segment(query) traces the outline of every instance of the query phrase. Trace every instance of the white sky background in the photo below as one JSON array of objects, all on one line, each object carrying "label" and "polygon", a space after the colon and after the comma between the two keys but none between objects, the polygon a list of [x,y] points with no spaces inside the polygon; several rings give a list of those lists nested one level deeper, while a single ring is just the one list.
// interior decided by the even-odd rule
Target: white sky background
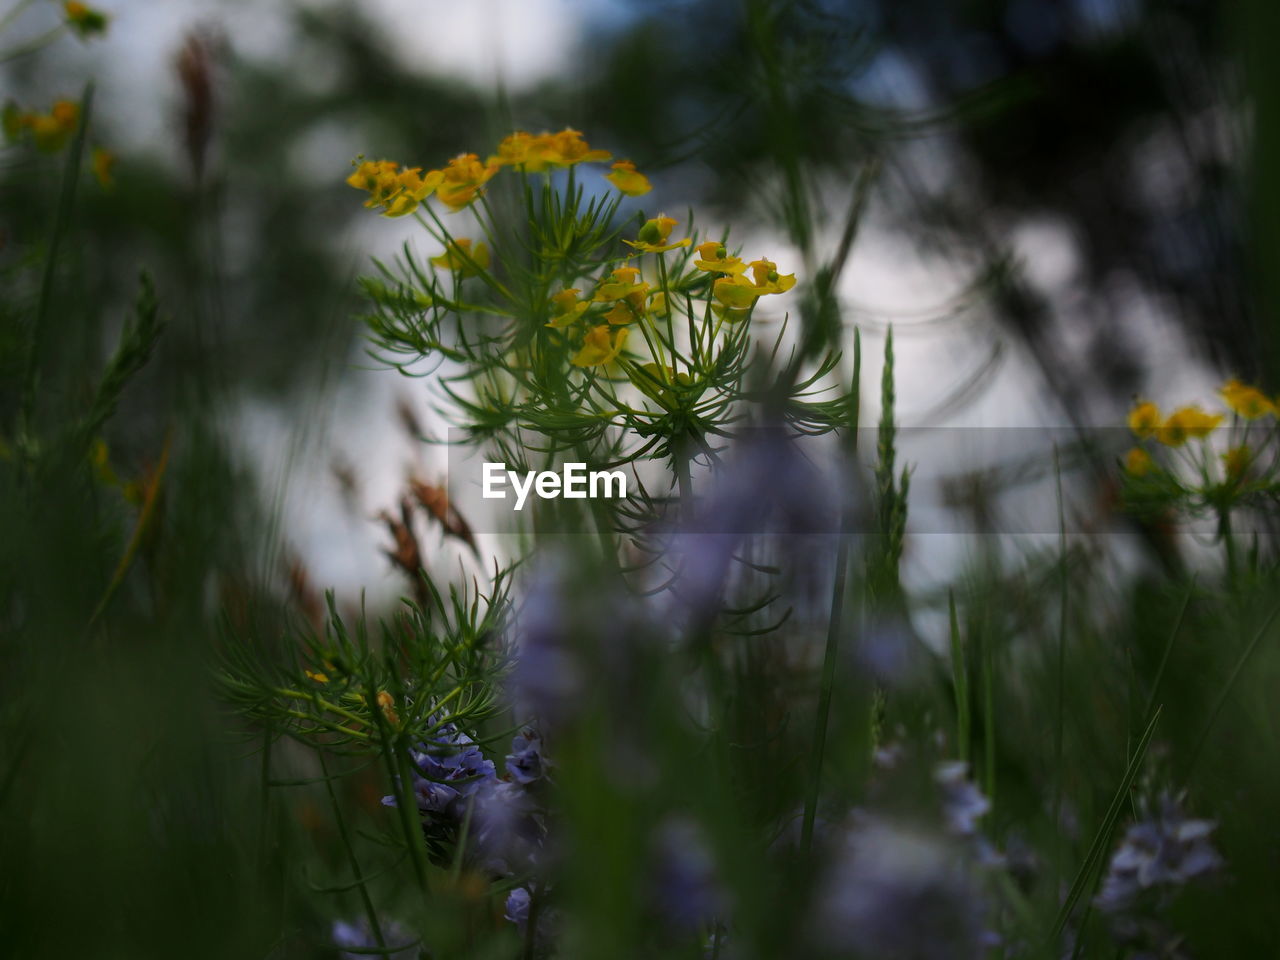
[{"label": "white sky background", "polygon": [[[283,497],[285,538],[304,559],[317,586],[334,585],[348,600],[367,587],[371,604],[402,592],[403,584],[377,551],[390,540],[377,525],[346,515],[326,465],[336,452],[355,464],[364,484],[362,510],[392,509],[407,468],[416,463],[429,480],[440,453],[411,445],[393,416],[396,396],[408,397],[426,421],[425,386],[393,372],[344,369],[315,402],[306,438],[299,438],[296,412],[252,405],[243,409],[237,431],[245,437],[251,462],[260,463],[266,495]],[[965,264],[925,256],[884,228],[873,208],[840,287],[844,301],[868,312],[847,315],[869,321],[864,330],[864,424],[876,422],[883,321],[895,322],[899,411],[903,425],[1026,426],[1064,423],[1060,413],[1047,406],[1037,373],[1009,341],[989,387],[955,415],[940,420],[934,408],[982,360],[998,333],[979,307],[962,322],[931,328],[925,322],[971,280]],[[45,78],[47,88],[74,95],[86,76],[98,80],[98,104],[120,136],[119,153],[173,151],[173,54],[192,25],[216,22],[240,57],[269,59],[292,42],[288,3],[239,0],[100,0],[113,19],[108,36],[87,46],[64,37],[56,75]],[[613,0],[361,0],[386,25],[387,50],[414,68],[492,86],[497,69],[515,91],[557,74],[593,32],[627,15],[625,4]],[[1150,344],[1149,369],[1160,372],[1150,398],[1165,404],[1211,400],[1215,379],[1194,360],[1157,304],[1137,300],[1134,314],[1126,318],[1136,342]],[[1065,226],[1044,218],[1016,226],[1008,238],[1032,283],[1065,313],[1089,310],[1076,293],[1077,256]],[[950,574],[973,542],[964,536],[912,536],[906,554],[908,581],[922,585]],[[325,128],[302,151],[309,176],[342,169],[359,148],[343,130]],[[370,254],[390,255],[413,225],[370,217],[357,220],[347,243]],[[870,91],[907,106],[920,96],[905,65],[889,56],[871,77]],[[791,270],[784,244],[734,223],[734,234],[754,250],[773,251],[784,272]],[[914,489],[913,510],[929,511],[928,490]],[[449,546],[440,558],[451,567],[461,554]],[[314,83],[326,83],[324,64],[314,64]],[[665,198],[669,209],[683,209],[684,197]],[[422,537],[428,550],[439,541],[435,530]],[[332,5],[323,0],[300,0],[315,9]],[[33,21],[57,8],[30,14]],[[944,164],[932,175],[948,177]]]}]

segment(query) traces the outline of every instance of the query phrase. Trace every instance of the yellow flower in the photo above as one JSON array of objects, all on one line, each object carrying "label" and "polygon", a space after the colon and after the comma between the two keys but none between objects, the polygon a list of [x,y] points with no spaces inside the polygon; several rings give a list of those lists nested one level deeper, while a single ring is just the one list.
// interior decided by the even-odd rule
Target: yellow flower
[{"label": "yellow flower", "polygon": [[78,102],[63,99],[55,102],[47,115],[21,110],[13,102],[6,103],[3,114],[3,127],[7,140],[17,140],[29,131],[36,148],[44,152],[55,152],[64,146],[79,125],[80,109]]},{"label": "yellow flower", "polygon": [[1157,433],[1157,439],[1162,443],[1169,446],[1181,446],[1189,439],[1206,437],[1223,419],[1223,415],[1209,414],[1197,406],[1189,406],[1175,411],[1167,418]]},{"label": "yellow flower", "polygon": [[1235,413],[1247,420],[1252,420],[1277,413],[1273,402],[1257,388],[1246,385],[1234,378],[1227,381],[1219,391],[1227,404]]},{"label": "yellow flower", "polygon": [[362,161],[345,182],[354,188],[364,190],[370,194],[365,203],[366,208],[382,207],[384,216],[397,217],[409,214],[437,188],[443,177],[441,171],[431,171],[423,176],[419,167],[401,169],[394,161]]},{"label": "yellow flower", "polygon": [[394,192],[397,186],[396,172],[399,164],[388,160],[373,161],[365,160],[357,164],[353,161],[356,168],[344,181],[354,188],[368,192],[370,196],[365,205],[371,207],[379,205]]},{"label": "yellow flower", "polygon": [[528,164],[545,137],[535,137],[523,131],[515,131],[500,142],[496,153],[491,155],[488,159],[488,164],[495,166],[507,166],[520,167]]},{"label": "yellow flower", "polygon": [[402,170],[396,176],[396,185],[399,189],[385,205],[384,216],[391,217],[403,216],[413,212],[439,185],[443,177],[441,171],[429,171],[424,177],[420,172],[421,168],[414,167]]},{"label": "yellow flower", "polygon": [[598,286],[592,298],[593,302],[610,302],[624,299],[638,294],[642,296],[648,291],[650,285],[639,281],[640,272],[638,268],[627,266],[614,269],[611,274],[612,280],[603,280]]},{"label": "yellow flower", "polygon": [[688,237],[673,243],[665,243],[677,221],[664,215],[645,221],[638,234],[637,241],[623,240],[629,245],[644,252],[658,253],[681,247],[687,246],[692,242]]},{"label": "yellow flower", "polygon": [[1222,456],[1225,471],[1228,479],[1234,481],[1241,479],[1253,460],[1253,453],[1249,446],[1243,445],[1229,448]]},{"label": "yellow flower", "polygon": [[573,366],[586,367],[606,364],[615,360],[625,344],[628,332],[626,327],[613,328],[608,325],[600,325],[593,328],[587,333],[582,347],[572,359]]},{"label": "yellow flower", "polygon": [[760,290],[743,276],[725,276],[717,279],[713,285],[713,297],[730,310],[746,310],[750,308],[761,294]]},{"label": "yellow flower", "polygon": [[1136,405],[1129,413],[1127,420],[1130,429],[1138,438],[1144,438],[1154,435],[1161,422],[1162,416],[1156,404],[1149,402],[1143,402]]},{"label": "yellow flower", "polygon": [[552,311],[552,318],[545,326],[560,329],[568,326],[577,320],[588,308],[591,302],[578,300],[579,288],[567,288],[551,297]]},{"label": "yellow flower", "polygon": [[451,160],[441,173],[441,179],[435,191],[440,200],[455,211],[466,207],[480,195],[483,187],[500,169],[499,165],[491,163],[482,164],[476,154],[461,154]]},{"label": "yellow flower", "polygon": [[585,162],[603,162],[612,159],[612,154],[603,150],[593,150],[582,138],[582,132],[566,127],[563,131],[551,135],[552,155],[552,163],[557,166],[570,166]]},{"label": "yellow flower", "polygon": [[667,296],[663,291],[656,291],[651,297],[648,309],[651,314],[663,317],[667,316],[670,312]]},{"label": "yellow flower", "polygon": [[694,266],[700,270],[727,275],[742,274],[746,268],[739,257],[730,257],[724,244],[718,241],[706,241],[695,248],[698,253],[698,259],[694,259]]},{"label": "yellow flower", "polygon": [[1145,449],[1136,447],[1129,450],[1125,458],[1124,468],[1127,473],[1136,477],[1146,476],[1154,467],[1153,459]]},{"label": "yellow flower", "polygon": [[[618,301],[603,318],[611,325],[627,325],[641,318],[644,305],[644,293],[631,294],[626,298]],[[635,305],[638,298],[639,306]]]},{"label": "yellow flower", "polygon": [[313,672],[309,670],[304,670],[305,675],[311,680],[317,683],[324,684],[329,683],[329,677],[322,671]]},{"label": "yellow flower", "polygon": [[475,244],[473,250],[473,241],[469,238],[462,237],[456,239],[446,246],[445,252],[436,257],[430,258],[430,262],[440,268],[456,272],[461,276],[472,276],[488,268],[490,261],[489,250],[484,243]]},{"label": "yellow flower", "polygon": [[756,288],[762,295],[783,293],[793,288],[796,282],[794,274],[779,275],[775,262],[765,259],[761,259],[749,263]]},{"label": "yellow flower", "polygon": [[637,171],[634,162],[623,160],[612,164],[611,173],[604,175],[621,193],[630,196],[638,196],[650,192],[652,186],[647,177]]},{"label": "yellow flower", "polygon": [[583,140],[581,132],[567,128],[556,134],[544,132],[536,136],[523,131],[517,131],[502,140],[498,145],[497,152],[488,158],[488,165],[496,167],[507,166],[521,168],[530,173],[543,172],[553,167],[568,167],[584,162],[602,162],[611,159],[611,154],[602,150],[594,150]]},{"label": "yellow flower", "polygon": [[105,14],[77,0],[68,0],[64,4],[64,13],[71,28],[83,39],[106,31],[108,19]]},{"label": "yellow flower", "polygon": [[388,691],[382,690],[377,693],[376,698],[378,706],[380,707],[386,720],[393,726],[399,724],[399,718],[394,709],[394,700],[392,696]]},{"label": "yellow flower", "polygon": [[116,156],[110,151],[101,147],[95,147],[92,152],[91,159],[91,168],[95,177],[103,189],[111,189],[114,185],[113,168],[116,162]]},{"label": "yellow flower", "polygon": [[55,122],[68,131],[74,130],[78,123],[80,115],[80,106],[78,102],[66,99],[60,99],[53,104],[50,113]]}]

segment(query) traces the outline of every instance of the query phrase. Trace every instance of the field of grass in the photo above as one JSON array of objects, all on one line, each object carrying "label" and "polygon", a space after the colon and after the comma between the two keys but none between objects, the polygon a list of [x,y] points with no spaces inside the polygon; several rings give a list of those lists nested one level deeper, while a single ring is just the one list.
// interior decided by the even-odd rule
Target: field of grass
[{"label": "field of grass", "polygon": [[[212,28],[192,31],[175,53],[171,157],[113,149],[110,90],[59,46],[105,50],[132,19],[76,3],[20,3],[0,20],[0,64],[9,69],[0,197],[0,956],[19,958],[861,958],[865,960],[1270,957],[1279,949],[1280,568],[1272,542],[1280,499],[1280,403],[1265,275],[1268,198],[1269,107],[1241,20],[1171,4],[1074,4],[1056,46],[1035,52],[1018,4],[989,4],[1027,61],[932,105],[914,104],[900,63],[940,64],[949,46],[868,6],[752,0],[632,11],[577,77],[493,95],[395,67],[357,6],[291,7],[298,49],[323,52],[339,80],[307,86],[281,64],[238,58]],[[327,428],[324,401],[356,372],[400,384],[398,417],[364,407],[365,431],[411,451],[389,487],[370,464],[296,453]],[[939,273],[968,276],[931,316],[869,315],[857,263],[906,249]],[[297,549],[296,504],[323,488],[378,549],[352,582],[326,583],[316,571],[359,538]],[[317,186],[298,170],[303,133],[351,119],[369,143]],[[1107,223],[1092,163],[1142,156],[1141,205]],[[1157,192],[1216,122],[1234,134],[1247,107],[1255,127],[1190,174],[1186,210]],[[1071,280],[1051,286],[1053,243],[1017,247],[1011,235],[1049,223],[1074,245]],[[1132,235],[1172,237],[1179,223],[1200,246],[1174,267],[1127,244]],[[990,390],[1000,411],[1050,406],[1058,421],[962,420],[974,397]],[[1166,69],[1201,92],[1191,105],[1120,80]],[[565,464],[620,476],[619,487],[566,497]],[[288,450],[249,442],[249,409],[287,423]],[[523,495],[486,499],[482,463],[500,463]],[[1051,522],[1016,523],[1011,496]],[[1031,116],[1049,116],[1070,135],[1032,131]],[[1131,100],[1083,102],[1111,83]],[[1213,47],[1199,16],[1235,39]],[[985,443],[1015,456],[974,463]]]}]

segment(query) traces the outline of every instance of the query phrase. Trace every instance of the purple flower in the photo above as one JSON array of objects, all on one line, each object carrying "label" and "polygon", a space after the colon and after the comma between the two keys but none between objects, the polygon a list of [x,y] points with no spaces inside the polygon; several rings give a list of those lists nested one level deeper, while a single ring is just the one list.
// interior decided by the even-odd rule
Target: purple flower
[{"label": "purple flower", "polygon": [[934,780],[942,794],[944,816],[949,830],[954,836],[975,837],[978,832],[977,823],[991,808],[991,803],[968,777],[968,764],[960,761],[939,763],[934,769]]},{"label": "purple flower", "polygon": [[[824,538],[839,527],[832,486],[802,453],[796,439],[785,428],[767,427],[747,432],[736,448],[731,462],[713,478],[706,496],[698,499],[694,516],[682,524],[671,544],[675,568],[680,573],[670,587],[678,602],[672,614],[686,616],[695,632],[719,613],[725,594],[735,586],[735,558],[746,538],[764,534],[777,534],[776,548],[788,552],[786,567],[797,571],[792,587],[825,583],[829,550],[815,549],[812,537]],[[810,610],[812,598],[800,597],[796,606],[802,611]]]},{"label": "purple flower", "polygon": [[[415,775],[412,788],[419,811],[424,813],[447,814],[458,797],[458,791],[447,785],[431,781]],[[382,805],[393,807],[397,805],[396,797],[392,795],[382,797]]]},{"label": "purple flower", "polygon": [[936,837],[878,819],[863,819],[848,830],[817,898],[813,932],[822,947],[839,955],[906,958],[913,960],[959,960],[980,957],[984,945],[983,904],[973,875],[951,845]]},{"label": "purple flower", "polygon": [[540,863],[547,834],[545,817],[538,803],[520,783],[493,780],[485,784],[476,795],[472,811],[471,832],[475,855],[484,869],[499,874],[527,873]]},{"label": "purple flower", "polygon": [[505,768],[513,780],[522,785],[529,785],[542,778],[545,772],[546,762],[542,753],[542,739],[536,733],[526,730],[517,735],[512,741],[511,752],[505,759]]},{"label": "purple flower", "polygon": [[696,824],[687,819],[677,818],[666,821],[656,835],[656,852],[653,874],[653,897],[658,913],[674,927],[689,930],[706,925],[722,914],[726,908],[726,897],[717,880],[715,862]]},{"label": "purple flower", "polygon": [[[341,951],[339,955],[342,960],[367,960],[371,957],[386,957],[390,960],[416,960],[419,953],[418,946],[419,940],[398,923],[380,919],[379,924],[384,940],[390,948],[404,947],[391,954]],[[335,920],[332,925],[330,936],[334,946],[359,951],[377,950],[378,946],[367,917],[354,924]]]},{"label": "purple flower", "polygon": [[531,895],[528,889],[523,887],[517,887],[510,892],[505,903],[505,919],[515,924],[522,934],[526,930],[531,902]]},{"label": "purple flower", "polygon": [[[521,937],[526,937],[531,913],[534,907],[533,896],[528,888],[522,886],[512,889],[506,900],[504,917],[510,922],[516,925]],[[559,912],[545,904],[545,895],[537,906],[537,912],[535,942],[539,947],[545,947],[550,941],[559,922]]]},{"label": "purple flower", "polygon": [[1094,901],[1100,911],[1116,917],[1133,912],[1152,900],[1173,892],[1191,880],[1216,872],[1223,862],[1210,840],[1210,835],[1217,825],[1211,821],[1186,818],[1178,798],[1166,795],[1159,800],[1159,814],[1130,826],[1123,840],[1113,856],[1102,889]]},{"label": "purple flower", "polygon": [[[496,770],[493,763],[485,758],[473,739],[459,730],[454,723],[446,723],[435,730],[427,740],[417,744],[411,755],[415,770],[412,788],[420,812],[440,815],[460,820],[464,812],[467,800],[478,792],[484,784],[496,780]],[[383,805],[396,806],[396,797],[388,796],[382,799]]]},{"label": "purple flower", "polygon": [[847,645],[845,658],[851,668],[860,674],[872,677],[881,684],[896,689],[910,687],[924,675],[926,670],[926,649],[908,620],[900,616],[871,616],[853,643]]}]

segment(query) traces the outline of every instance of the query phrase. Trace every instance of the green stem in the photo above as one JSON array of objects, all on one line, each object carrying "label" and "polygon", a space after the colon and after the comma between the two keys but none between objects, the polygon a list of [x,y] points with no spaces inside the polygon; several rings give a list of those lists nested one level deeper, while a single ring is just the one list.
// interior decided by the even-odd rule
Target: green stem
[{"label": "green stem", "polygon": [[1054,455],[1060,532],[1060,614],[1057,649],[1056,702],[1054,753],[1054,790],[1052,814],[1055,841],[1054,860],[1054,890],[1058,884],[1058,872],[1061,862],[1061,810],[1064,778],[1063,765],[1065,710],[1065,653],[1069,603],[1069,588],[1065,523],[1065,514],[1058,449],[1055,444]]},{"label": "green stem", "polygon": [[[678,354],[675,343],[674,330],[672,315],[673,309],[669,289],[669,280],[665,262],[665,254],[657,254],[660,281],[660,285],[663,293],[663,300],[666,307],[666,318],[669,342],[672,354],[671,371],[671,383],[675,382],[677,370],[676,365]],[[693,372],[691,363],[687,362],[688,371],[691,376]],[[660,368],[660,372],[665,376],[665,371]]]},{"label": "green stem", "polygon": [[1149,723],[1156,707],[1156,702],[1174,643],[1181,629],[1191,600],[1194,592],[1195,580],[1193,576],[1181,605],[1172,630],[1166,644],[1142,714],[1142,721],[1144,726]]},{"label": "green stem", "polygon": [[333,779],[330,775],[323,750],[317,750],[317,755],[324,778],[325,788],[334,813],[335,821],[341,841],[367,917],[378,947],[385,950],[387,945],[363,873],[359,864],[333,784]]},{"label": "green stem", "polygon": [[41,282],[39,298],[33,323],[24,373],[19,419],[20,437],[29,438],[34,410],[34,402],[51,304],[59,250],[67,229],[75,198],[86,133],[91,113],[94,89],[91,82],[85,86],[81,100],[79,124],[64,170]]},{"label": "green stem", "polygon": [[269,723],[264,725],[261,768],[260,819],[258,845],[260,866],[265,863],[266,857],[267,838],[269,833],[270,793],[270,769],[273,738],[273,729]]},{"label": "green stem", "polygon": [[992,639],[988,630],[984,629],[981,634],[982,640],[982,663],[983,703],[985,735],[984,740],[985,778],[984,791],[994,810],[996,781],[996,746],[994,704],[994,662]]},{"label": "green stem", "polygon": [[398,738],[394,737],[381,710],[376,708],[377,691],[370,685],[367,696],[369,703],[375,705],[371,710],[380,737],[383,757],[388,769],[392,789],[395,796],[399,820],[410,852],[416,879],[424,898],[429,892],[427,872],[428,868],[421,825],[415,821],[414,814],[418,809],[410,789],[413,772],[408,756],[401,748]]},{"label": "green stem", "polygon": [[1246,664],[1280,611],[1280,606],[1276,606],[1267,616],[1240,656],[1222,691],[1211,710],[1200,735],[1191,751],[1187,767],[1188,773],[1193,768],[1201,753],[1214,724],[1225,705]]},{"label": "green stem", "polygon": [[[810,850],[821,784],[821,777],[837,661],[838,640],[842,629],[852,523],[852,509],[842,502],[839,544],[837,549],[828,628],[810,758],[810,779],[806,796],[802,825],[801,849],[806,852]],[[849,394],[848,433],[849,456],[851,465],[856,462],[860,413],[860,383],[861,347],[859,334],[855,331],[853,376]]]},{"label": "green stem", "polygon": [[368,735],[359,731],[345,727],[340,724],[302,711],[291,709],[284,709],[280,712],[286,716],[309,721],[321,728],[360,740],[369,741]]},{"label": "green stem", "polygon": [[965,763],[969,762],[971,731],[971,709],[968,685],[968,668],[959,626],[957,609],[953,590],[948,590],[950,639],[953,679],[953,689],[957,715],[957,753],[960,760]]},{"label": "green stem", "polygon": [[1226,557],[1228,581],[1233,587],[1237,581],[1238,567],[1238,558],[1231,523],[1231,508],[1225,504],[1218,507],[1218,534],[1224,545]]},{"label": "green stem", "polygon": [[473,269],[483,282],[490,286],[510,303],[517,303],[516,299],[507,288],[486,269],[480,266],[467,251],[457,246],[449,232],[433,209],[427,204],[422,204],[420,208],[425,210],[440,232],[447,250],[451,249],[454,253],[460,257],[466,265]]},{"label": "green stem", "polygon": [[678,445],[673,448],[672,453],[677,476],[677,481],[681,505],[681,517],[686,521],[692,520],[694,511],[694,498],[691,473],[692,467],[692,455],[688,439],[682,437]]},{"label": "green stem", "polygon": [[810,762],[810,780],[806,796],[802,826],[801,850],[807,852],[811,847],[815,816],[821,784],[821,771],[825,748],[837,658],[837,648],[842,624],[849,551],[849,538],[842,532],[837,552],[828,629],[819,696],[813,734]]},{"label": "green stem", "polygon": [[318,692],[306,692],[288,688],[274,688],[272,692],[278,696],[290,699],[305,700],[314,704],[328,712],[334,713],[357,724],[364,725],[366,718],[339,706],[319,696]]}]

